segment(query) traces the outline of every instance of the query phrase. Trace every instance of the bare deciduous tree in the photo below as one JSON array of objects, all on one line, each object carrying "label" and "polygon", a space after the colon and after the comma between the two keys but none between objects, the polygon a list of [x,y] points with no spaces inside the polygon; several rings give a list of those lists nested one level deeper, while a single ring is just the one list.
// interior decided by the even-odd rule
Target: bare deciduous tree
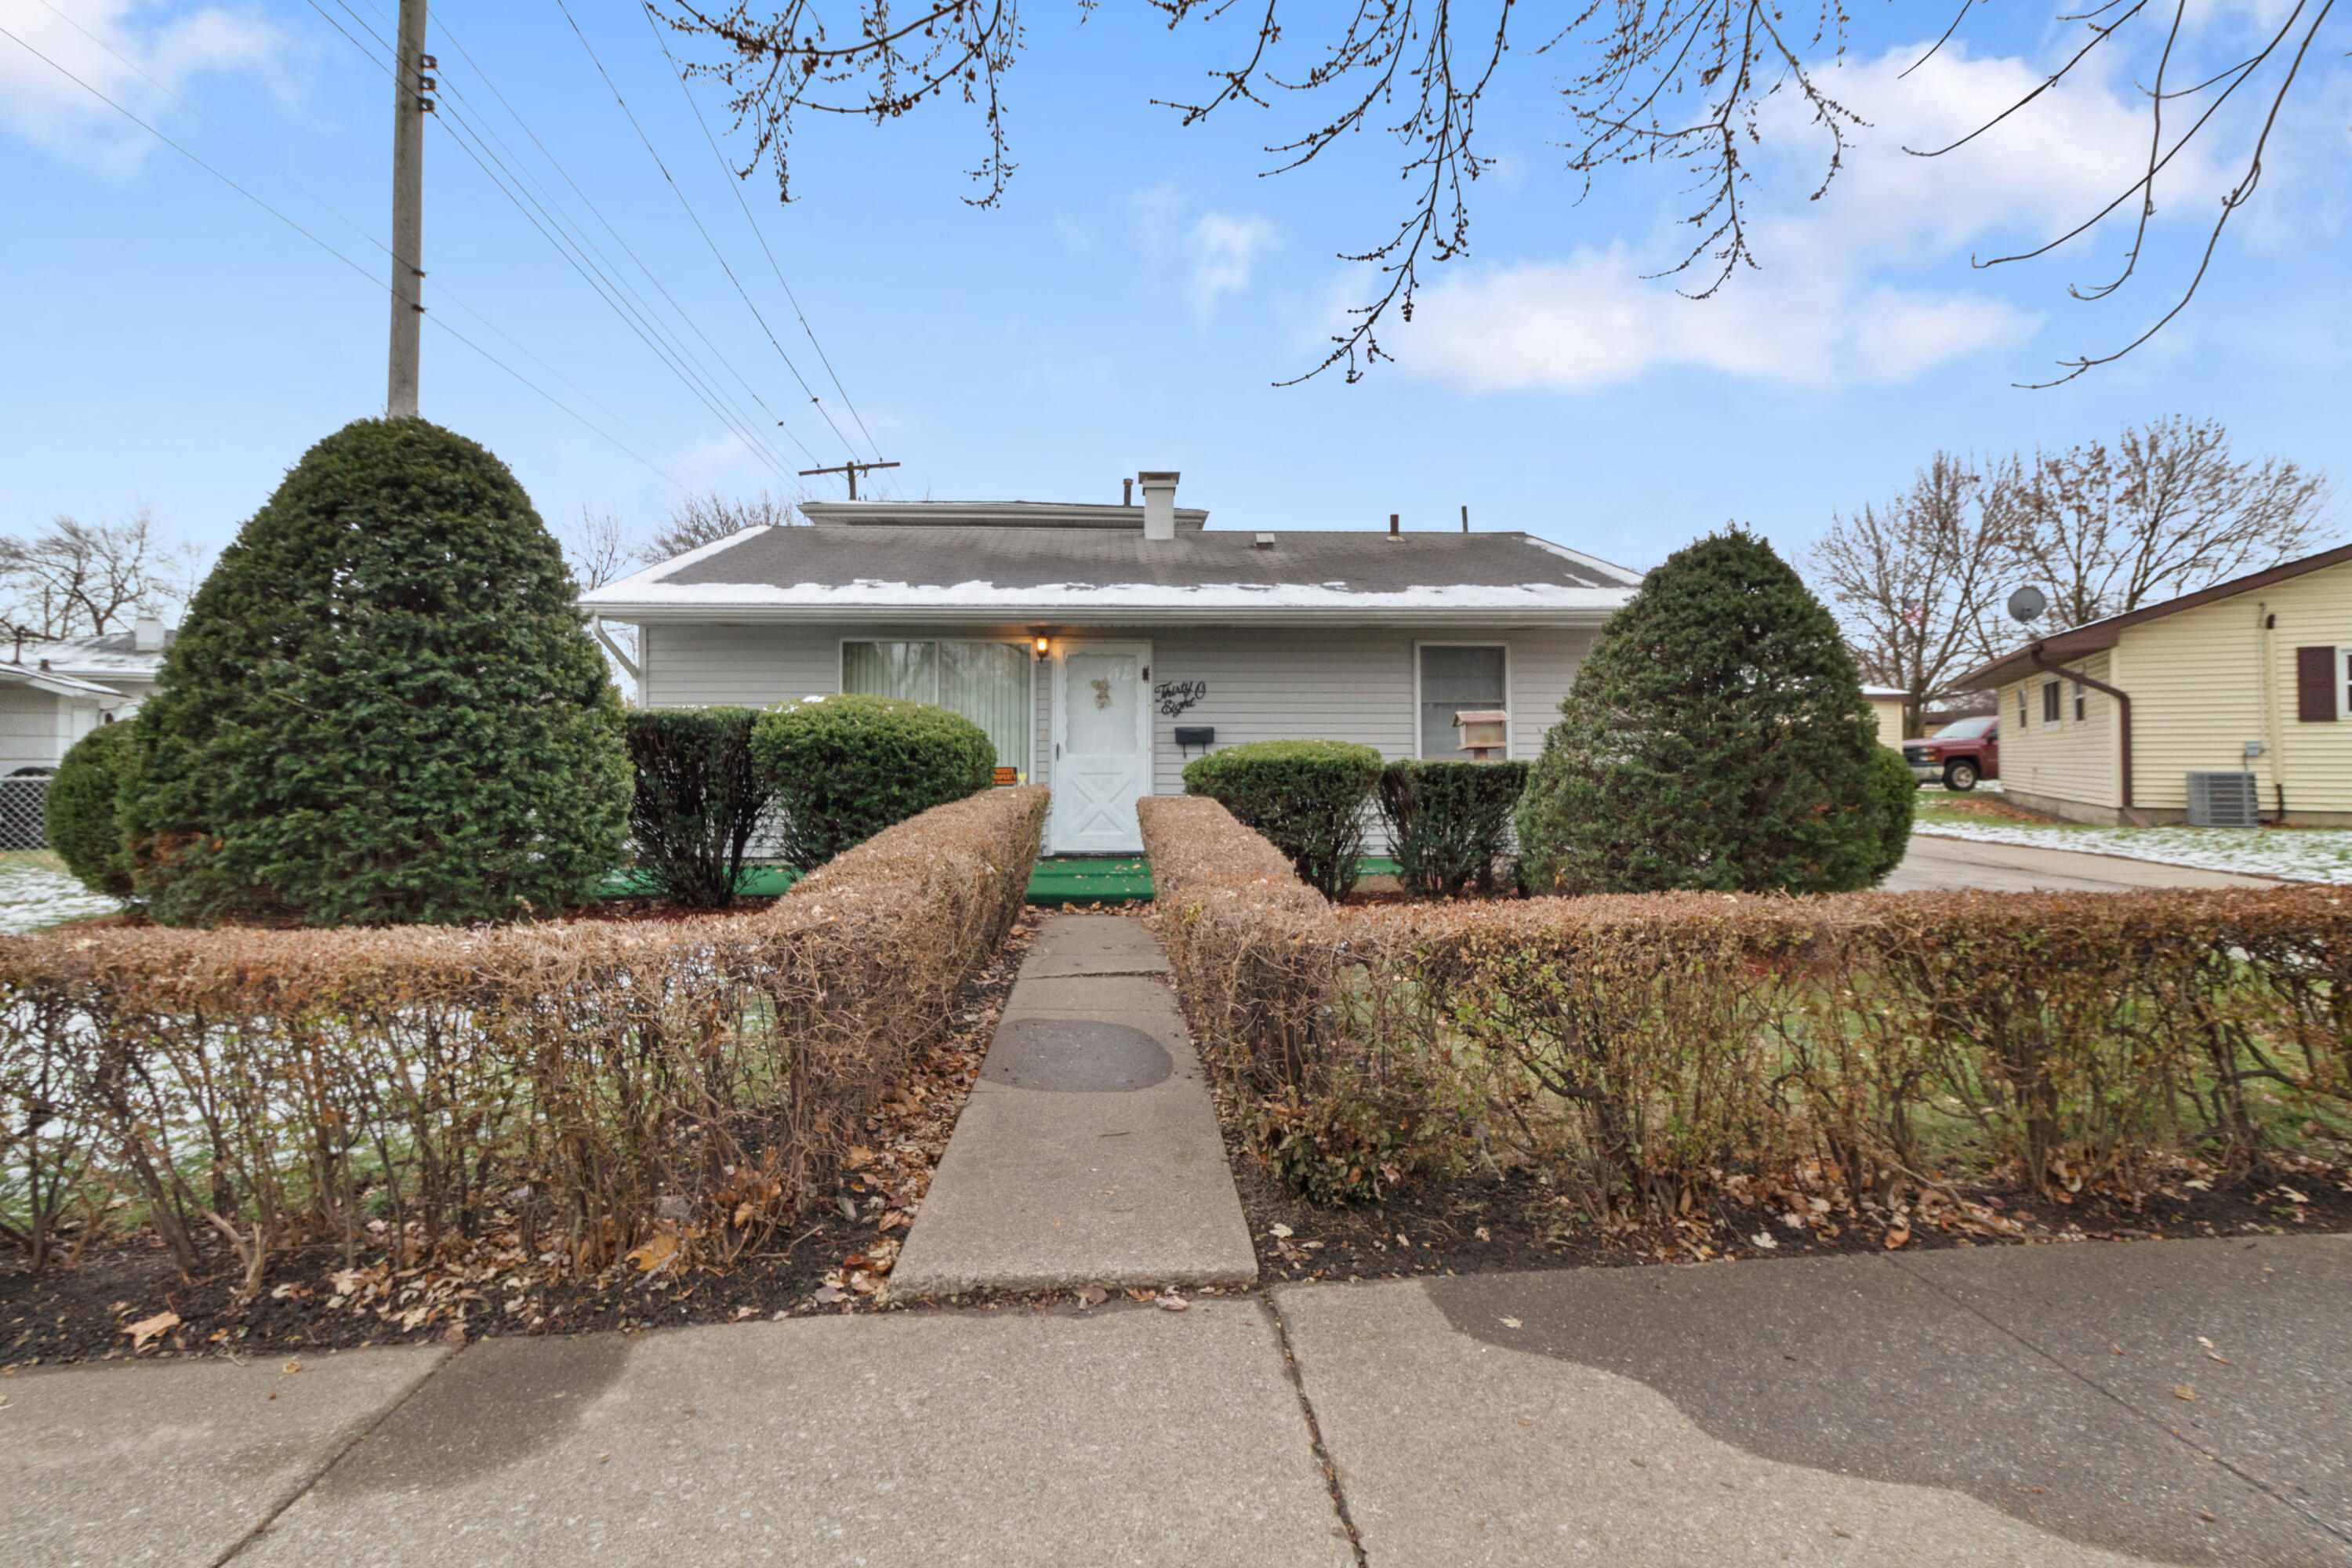
[{"label": "bare deciduous tree", "polygon": [[2021,635],[2002,609],[2011,590],[2029,584],[2044,588],[2052,605],[2031,635],[2044,636],[2206,586],[2311,552],[2328,533],[2329,479],[2285,458],[2237,459],[2221,422],[2173,417],[2126,429],[2112,447],[2101,442],[1984,465],[1940,452],[1891,503],[1835,519],[1811,554],[1814,578],[1838,615],[1866,679],[1906,689],[1906,731],[1917,733],[1925,704],[1965,690],[1954,684],[1971,667],[2008,650]]},{"label": "bare deciduous tree", "polygon": [[[1544,57],[1568,122],[1566,169],[1586,191],[1595,176],[1629,163],[1669,162],[1689,175],[1691,247],[1669,272],[1698,268],[1705,298],[1741,267],[1757,265],[1744,213],[1750,154],[1766,141],[1765,107],[1775,99],[1797,103],[1822,142],[1822,187],[1842,169],[1859,118],[1825,90],[1826,68],[1843,56],[1850,14],[1839,0],[1815,0],[1787,10],[1763,0],[1636,0],[1541,8],[1508,0],[1376,0],[1319,12],[1299,27],[1303,56],[1286,55],[1283,0],[1261,0],[1240,14],[1255,30],[1198,100],[1166,104],[1189,126],[1238,102],[1267,107],[1276,90],[1304,95],[1309,128],[1267,147],[1275,174],[1305,166],[1355,131],[1383,131],[1403,145],[1404,208],[1391,227],[1346,259],[1376,263],[1380,280],[1312,375],[1339,364],[1350,382],[1383,356],[1377,333],[1391,311],[1409,322],[1423,264],[1459,257],[1469,246],[1467,184],[1492,163],[1475,146],[1476,115],[1510,55]],[[762,16],[745,0],[709,10],[693,0],[648,0],[654,12],[678,32],[715,42],[721,58],[691,68],[728,86],[737,122],[755,138],[745,176],[767,161],[790,200],[789,144],[796,115],[865,117],[881,124],[950,95],[979,113],[985,149],[972,173],[981,206],[1000,201],[1012,171],[1002,88],[1024,44],[1017,0],[930,0],[905,12],[885,0],[788,0]],[[2040,85],[1964,139],[1918,154],[1937,157],[2018,114],[2094,60],[2146,39],[2153,72],[2139,85],[2149,125],[2145,164],[2107,203],[2042,246],[1994,262],[2038,258],[2112,217],[2133,227],[2125,258],[2112,280],[2073,290],[2079,299],[2104,299],[2138,272],[2166,175],[2193,141],[2226,146],[2240,174],[2211,224],[2194,275],[2154,324],[2114,353],[2062,361],[2064,380],[2129,353],[2175,318],[2201,285],[2223,229],[2258,189],[2271,137],[2291,92],[2316,74],[2305,67],[2335,0],[2281,0],[2246,49],[2218,61],[2205,56],[2229,37],[2195,25],[2186,0],[2115,0],[2056,20],[2084,28],[2084,40]],[[1174,26],[1225,17],[1234,0],[1145,0]],[[1970,0],[1947,0],[1932,16],[1949,20],[1929,56],[1958,36]]]},{"label": "bare deciduous tree", "polygon": [[2006,566],[2017,579],[2044,587],[2052,601],[2046,630],[2064,629],[2129,611],[2308,552],[2326,534],[2326,508],[2333,489],[2326,474],[2283,458],[2238,459],[2221,422],[2175,416],[2126,430],[2113,447],[2099,442],[2012,460],[1993,486],[1992,505],[2007,544]]},{"label": "bare deciduous tree", "polygon": [[755,527],[790,525],[793,521],[794,502],[778,499],[764,490],[751,498],[729,497],[714,490],[684,497],[675,505],[667,521],[639,550],[639,559],[648,564],[657,563]]},{"label": "bare deciduous tree", "polygon": [[45,531],[32,537],[0,536],[0,633],[18,642],[100,635],[126,629],[141,616],[171,616],[185,605],[198,580],[199,553],[191,543],[169,536],[156,524],[149,509],[142,507],[120,521],[88,525],[64,514],[54,518]]},{"label": "bare deciduous tree", "polygon": [[1866,681],[1906,690],[1906,735],[1920,734],[1926,704],[1950,694],[1952,679],[1992,652],[2006,555],[2006,540],[1990,510],[1987,478],[1973,460],[1939,451],[1904,492],[1883,507],[1865,506],[1858,515],[1838,515],[1811,552],[1812,570],[1841,621]]},{"label": "bare deciduous tree", "polygon": [[577,521],[554,531],[577,584],[583,590],[599,589],[626,575],[639,564],[640,546],[635,542],[619,514],[609,510],[597,513],[583,503]]}]

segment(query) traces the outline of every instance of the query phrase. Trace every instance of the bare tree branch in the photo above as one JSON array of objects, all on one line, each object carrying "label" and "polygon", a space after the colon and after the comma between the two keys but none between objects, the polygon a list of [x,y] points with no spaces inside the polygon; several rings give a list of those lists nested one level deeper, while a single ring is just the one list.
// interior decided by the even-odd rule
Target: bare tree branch
[{"label": "bare tree branch", "polygon": [[1956,692],[1955,679],[1993,653],[2000,636],[1998,611],[2009,547],[1998,510],[1989,505],[1989,482],[1981,464],[1939,451],[1906,490],[1883,508],[1866,507],[1856,516],[1838,515],[1811,552],[1813,574],[1837,615],[1865,679],[1906,691],[1906,734],[1924,733],[1924,708]]},{"label": "bare tree branch", "polygon": [[2007,571],[2048,588],[2052,631],[2080,626],[2308,553],[2327,533],[2326,508],[2334,489],[2327,476],[2286,459],[2241,460],[2232,455],[2226,428],[2218,421],[2172,417],[2126,430],[2113,449],[2101,442],[2011,460],[1994,479],[1990,505],[2007,543]]},{"label": "bare tree branch", "polygon": [[794,503],[763,491],[751,498],[730,497],[714,490],[680,499],[665,523],[638,549],[637,559],[645,564],[656,564],[755,527],[791,525],[794,517]]},{"label": "bare tree branch", "polygon": [[[1516,0],[1357,0],[1347,9],[1317,12],[1302,69],[1282,75],[1282,0],[1145,0],[1174,27],[1238,16],[1254,32],[1237,63],[1208,72],[1213,90],[1194,101],[1160,100],[1191,127],[1241,103],[1265,109],[1289,92],[1314,105],[1307,132],[1267,146],[1267,176],[1301,170],[1355,132],[1381,131],[1402,146],[1403,209],[1378,242],[1339,258],[1373,266],[1375,281],[1321,360],[1285,386],[1337,368],[1352,383],[1389,355],[1379,336],[1391,319],[1410,322],[1424,265],[1457,259],[1470,248],[1470,185],[1492,164],[1476,145],[1476,112],[1496,84],[1516,28],[1538,39],[1518,52],[1570,61],[1556,89],[1571,132],[1561,145],[1580,201],[1600,175],[1631,163],[1675,163],[1689,175],[1688,247],[1655,278],[1698,270],[1691,299],[1712,296],[1740,268],[1759,266],[1747,219],[1750,158],[1768,142],[1764,114],[1775,99],[1794,99],[1822,142],[1818,198],[1845,166],[1861,117],[1825,90],[1826,68],[1844,58],[1850,19],[1843,0],[1810,0],[1790,9],[1765,0],[1571,0],[1544,23],[1529,22]],[[789,0],[761,21],[743,0],[715,12],[689,0],[644,0],[652,15],[681,33],[714,40],[724,58],[689,68],[727,84],[737,125],[754,135],[746,177],[765,160],[789,199],[788,146],[795,112],[810,111],[891,121],[951,91],[981,114],[986,148],[971,176],[982,188],[976,205],[996,205],[1012,173],[1001,85],[1024,45],[1016,0],[933,0],[901,18],[886,0],[845,0],[856,32],[828,33],[819,0]],[[2137,276],[2147,255],[2159,179],[2189,144],[2234,128],[2215,123],[2238,89],[2263,76],[2295,39],[2237,181],[2209,234],[2194,276],[2155,323],[2115,353],[2064,361],[2066,381],[2130,353],[2175,320],[2197,294],[2231,217],[2255,194],[2271,135],[2335,0],[2302,0],[2257,51],[2187,89],[2172,89],[2188,0],[2174,0],[2150,85],[2147,156],[2140,174],[2113,200],[2042,247],[1978,262],[1988,267],[2039,257],[2095,227],[2137,197],[2133,235],[2112,279],[2069,289],[2077,300],[2103,300]],[[2146,16],[2150,0],[2106,0],[2092,10],[2056,17],[2088,28],[2089,38],[2031,90],[1955,142],[1916,154],[1942,157],[2024,112]],[[1906,78],[1958,36],[1976,0],[1961,0],[1934,45],[1901,74]],[[2168,132],[2167,104],[2210,98],[2178,133]],[[1099,0],[1077,0],[1083,17]]]},{"label": "bare tree branch", "polygon": [[171,616],[184,605],[195,588],[200,557],[192,544],[164,534],[144,506],[120,522],[86,524],[65,515],[53,519],[47,531],[29,539],[0,535],[0,634],[20,642],[101,635],[128,628],[141,616]]}]

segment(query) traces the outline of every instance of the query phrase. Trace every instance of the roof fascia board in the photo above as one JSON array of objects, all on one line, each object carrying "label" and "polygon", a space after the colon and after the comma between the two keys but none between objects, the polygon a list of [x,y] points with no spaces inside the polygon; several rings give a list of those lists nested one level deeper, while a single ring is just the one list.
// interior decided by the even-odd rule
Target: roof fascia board
[{"label": "roof fascia board", "polygon": [[2024,674],[2040,673],[2031,656],[2036,648],[2046,658],[2060,658],[2116,647],[2123,629],[2265,588],[2278,583],[2352,561],[2352,542],[2279,565],[2052,636],[1972,669],[1958,679],[1962,686],[1971,689],[2007,684]]}]

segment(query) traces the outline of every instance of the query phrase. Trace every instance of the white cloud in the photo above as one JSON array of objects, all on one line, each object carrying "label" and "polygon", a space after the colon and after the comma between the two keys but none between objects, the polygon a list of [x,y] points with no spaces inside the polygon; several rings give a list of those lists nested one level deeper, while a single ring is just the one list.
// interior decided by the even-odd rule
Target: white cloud
[{"label": "white cloud", "polygon": [[[61,69],[150,121],[172,105],[155,83],[182,93],[197,75],[238,71],[274,75],[291,48],[291,39],[251,6],[187,8],[131,0],[0,0],[0,23],[24,43],[0,40],[0,121],[36,143],[125,173],[155,144],[151,138],[63,74]],[[48,58],[47,64],[25,46]]]},{"label": "white cloud", "polygon": [[1206,318],[1223,295],[1247,291],[1258,254],[1280,245],[1272,224],[1264,218],[1209,211],[1195,221],[1185,244],[1192,265],[1186,290],[1196,317]]},{"label": "white cloud", "polygon": [[1604,252],[1580,251],[1568,262],[1528,264],[1447,279],[1422,294],[1412,328],[1394,336],[1402,363],[1415,374],[1476,391],[1541,389],[1587,391],[1633,381],[1654,372],[1689,366],[1747,379],[1809,386],[1900,382],[1958,355],[2024,341],[2039,323],[2001,300],[1909,292],[1886,286],[1855,291],[1849,279],[1816,275],[1765,289],[1749,279],[1706,300],[1687,300],[1661,282],[1646,279],[1636,258],[1619,247]]},{"label": "white cloud", "polygon": [[[1811,202],[1819,154],[1797,110],[1776,110],[1766,135],[1778,158],[1752,195],[1748,223],[1761,271],[1741,270],[1710,299],[1692,301],[1674,292],[1706,281],[1704,265],[1671,278],[1644,279],[1680,256],[1663,247],[1581,249],[1570,258],[1450,272],[1422,291],[1411,328],[1392,327],[1388,342],[1408,372],[1475,391],[1539,388],[1591,391],[1674,367],[1696,367],[1764,383],[1818,387],[1901,383],[1968,355],[2016,346],[2032,335],[2042,320],[1973,284],[1957,289],[1915,276],[1969,258],[2038,244],[2082,222],[2129,186],[2145,163],[2147,125],[2141,104],[2101,77],[2085,77],[2045,94],[2026,112],[1944,157],[1915,156],[1967,137],[2038,86],[2044,73],[2019,58],[1974,58],[1950,45],[1906,78],[1900,76],[1925,47],[1918,45],[1822,76],[1826,91],[1869,121],[1826,196]],[[2227,178],[2210,155],[2192,147],[2159,186],[2159,219],[2210,214]],[[2075,241],[2061,260],[2095,275],[2115,251]]]}]

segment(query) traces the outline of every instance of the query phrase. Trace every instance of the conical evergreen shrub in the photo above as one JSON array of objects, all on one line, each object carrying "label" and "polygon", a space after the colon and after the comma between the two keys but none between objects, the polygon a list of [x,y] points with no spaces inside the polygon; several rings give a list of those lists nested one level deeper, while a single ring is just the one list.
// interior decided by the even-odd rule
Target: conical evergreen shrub
[{"label": "conical evergreen shrub", "polygon": [[142,764],[124,813],[152,917],[174,925],[235,921],[321,924],[477,921],[540,915],[584,902],[623,854],[631,784],[619,700],[573,601],[575,588],[557,547],[509,469],[480,446],[421,419],[357,421],[313,447],[226,552],[195,596],[137,727]]},{"label": "conical evergreen shrub", "polygon": [[1830,615],[1765,542],[1735,528],[1675,553],[1600,633],[1535,766],[1517,816],[1526,879],[1534,892],[1637,892],[1673,889],[1832,891],[1868,887],[1883,871],[1884,813],[1873,794],[1880,747],[1853,660]]}]

